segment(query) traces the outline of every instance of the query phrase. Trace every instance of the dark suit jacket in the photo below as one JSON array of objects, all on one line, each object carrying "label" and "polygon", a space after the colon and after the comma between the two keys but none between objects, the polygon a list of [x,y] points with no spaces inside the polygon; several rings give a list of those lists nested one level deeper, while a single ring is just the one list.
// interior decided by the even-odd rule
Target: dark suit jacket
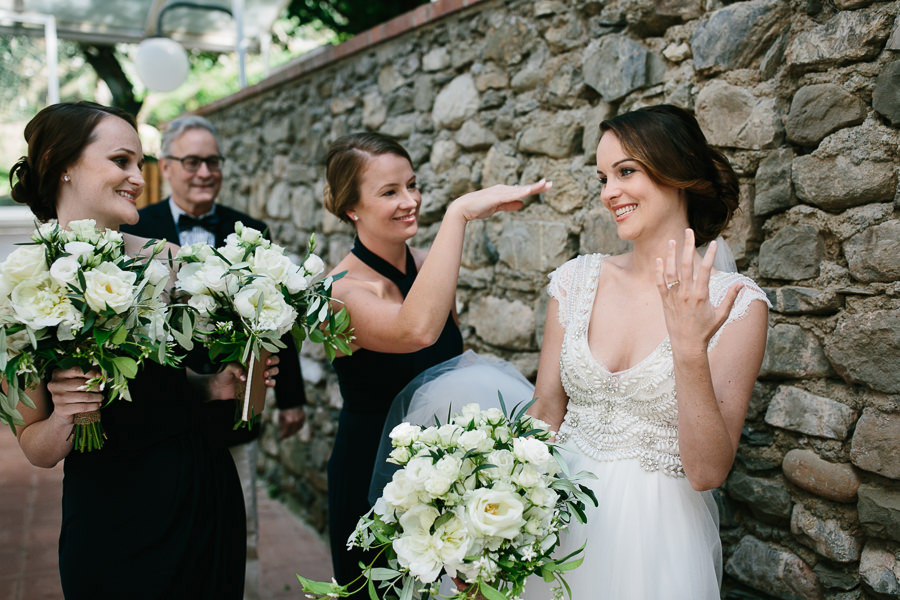
[{"label": "dark suit jacket", "polygon": [[[305,404],[306,400],[299,360],[298,350],[292,336],[288,334],[281,339],[288,347],[280,353],[279,373],[276,377],[277,384],[275,388],[276,403],[280,409],[294,408]],[[140,219],[136,225],[121,225],[120,230],[127,233],[148,238],[164,239],[175,244],[179,244],[179,237],[168,200],[147,206],[139,211]],[[259,426],[249,431],[245,429],[232,431],[233,418],[230,403],[211,403],[210,411],[223,414],[210,415],[208,419],[213,421],[226,430],[223,434],[225,443],[230,446],[251,441],[259,436]],[[217,203],[215,211],[219,218],[215,232],[216,246],[224,245],[226,236],[234,231],[234,225],[238,220],[248,226],[265,232],[267,228],[265,223],[226,206]],[[224,413],[223,408],[228,408],[228,414]]]}]

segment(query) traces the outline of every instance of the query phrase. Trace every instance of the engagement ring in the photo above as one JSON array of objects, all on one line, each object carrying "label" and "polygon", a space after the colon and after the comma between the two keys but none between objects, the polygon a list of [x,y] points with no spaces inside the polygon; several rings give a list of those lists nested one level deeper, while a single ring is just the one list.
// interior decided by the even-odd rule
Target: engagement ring
[{"label": "engagement ring", "polygon": [[666,287],[670,289],[678,285],[679,285],[680,281],[678,280],[677,280],[670,282],[666,283]]}]

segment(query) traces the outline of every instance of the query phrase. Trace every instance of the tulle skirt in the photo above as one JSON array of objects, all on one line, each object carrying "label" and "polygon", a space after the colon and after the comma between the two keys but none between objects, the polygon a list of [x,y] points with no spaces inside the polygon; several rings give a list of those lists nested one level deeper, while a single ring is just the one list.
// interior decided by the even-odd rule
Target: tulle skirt
[{"label": "tulle skirt", "polygon": [[[721,545],[718,533],[718,512],[712,492],[696,492],[685,478],[673,478],[658,472],[644,472],[636,459],[607,462],[597,461],[575,450],[566,453],[571,472],[588,471],[598,478],[581,481],[595,491],[599,506],[588,506],[586,525],[575,521],[562,535],[558,556],[564,556],[586,543],[582,565],[564,575],[571,588],[573,600],[718,600],[721,577]],[[545,600],[552,597],[551,586],[536,576],[528,581],[525,600]]]}]

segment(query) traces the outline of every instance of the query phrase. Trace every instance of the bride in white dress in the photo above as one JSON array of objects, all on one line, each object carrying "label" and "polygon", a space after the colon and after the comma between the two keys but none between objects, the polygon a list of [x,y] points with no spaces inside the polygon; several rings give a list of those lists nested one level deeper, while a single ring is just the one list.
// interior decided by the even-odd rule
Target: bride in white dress
[{"label": "bride in white dress", "polygon": [[[620,238],[633,242],[633,252],[617,256],[583,255],[568,262],[551,274],[550,296],[533,405],[529,412],[556,430],[571,472],[589,471],[598,478],[580,482],[593,488],[600,506],[587,508],[587,524],[574,523],[561,536],[560,557],[586,544],[583,565],[565,575],[574,600],[719,600],[722,559],[717,510],[711,491],[723,483],[733,463],[748,403],[765,349],[768,299],[752,280],[736,273],[727,245],[716,240],[738,205],[738,180],[724,157],[707,143],[694,117],[677,107],[663,105],[640,109],[603,122],[596,159],[602,185],[601,202],[614,215]],[[531,397],[531,385],[506,362],[467,354],[422,373],[396,400],[383,437],[382,460],[391,449],[386,433],[401,420],[428,425],[474,401],[488,407],[496,404],[498,387],[509,405]],[[555,592],[538,577],[529,579],[526,600],[549,600]],[[375,476],[369,498],[375,501],[392,472],[388,466]]]},{"label": "bride in white dress", "polygon": [[[570,468],[595,473],[597,480],[584,482],[595,490],[600,506],[589,509],[587,525],[574,524],[562,539],[562,555],[587,542],[584,564],[566,575],[575,600],[712,600],[720,598],[721,556],[716,507],[710,491],[723,483],[734,459],[749,399],[764,354],[768,302],[762,291],[746,276],[712,269],[719,235],[738,203],[737,178],[723,156],[709,147],[694,117],[677,107],[657,106],[626,113],[603,123],[597,154],[602,203],[614,216],[620,238],[633,241],[633,252],[617,256],[587,255],[569,261],[551,275],[549,305],[532,413],[559,430],[558,440],[571,448]],[[538,579],[529,583],[528,598],[550,598],[550,591]],[[694,246],[710,243],[704,258]]]}]

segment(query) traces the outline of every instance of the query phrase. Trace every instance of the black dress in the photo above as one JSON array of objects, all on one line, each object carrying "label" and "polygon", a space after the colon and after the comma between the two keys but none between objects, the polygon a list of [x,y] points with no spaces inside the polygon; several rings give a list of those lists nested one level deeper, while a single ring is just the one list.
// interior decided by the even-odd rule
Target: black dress
[{"label": "black dress", "polygon": [[[370,563],[371,556],[357,548],[348,551],[346,544],[358,521],[370,508],[367,498],[383,424],[394,397],[417,375],[426,369],[462,353],[462,337],[451,313],[438,339],[433,345],[413,353],[382,353],[359,348],[351,355],[335,359],[333,365],[338,376],[343,402],[333,452],[328,464],[329,529],[332,558],[336,580],[343,585],[360,575],[359,562]],[[405,298],[415,280],[417,270],[411,251],[407,248],[406,275],[366,248],[357,237],[352,251],[360,260],[396,284]],[[369,598],[364,588],[355,598]]]},{"label": "black dress", "polygon": [[246,534],[242,492],[232,459],[223,445],[212,446],[199,433],[199,403],[192,395],[184,371],[148,363],[129,386],[133,401],[117,400],[101,410],[102,425],[108,437],[103,448],[89,453],[71,452],[64,461],[63,516],[59,547],[59,562],[63,591],[67,600],[100,600],[241,599],[243,592]]}]

